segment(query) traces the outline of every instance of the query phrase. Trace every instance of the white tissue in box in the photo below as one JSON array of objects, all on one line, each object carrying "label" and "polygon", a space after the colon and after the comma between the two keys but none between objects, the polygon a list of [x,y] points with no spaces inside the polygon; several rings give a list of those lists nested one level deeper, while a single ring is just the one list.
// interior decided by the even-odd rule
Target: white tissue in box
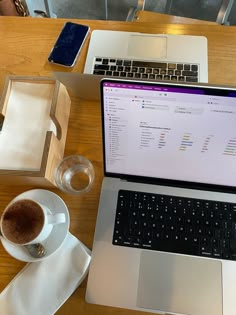
[{"label": "white tissue in box", "polygon": [[56,135],[56,130],[55,126],[50,118],[50,103],[52,99],[54,90],[54,85],[50,84],[27,82],[11,82],[11,92],[9,96],[5,117],[2,130],[0,134],[0,169],[19,170],[40,170],[46,135],[46,132],[52,130]]}]

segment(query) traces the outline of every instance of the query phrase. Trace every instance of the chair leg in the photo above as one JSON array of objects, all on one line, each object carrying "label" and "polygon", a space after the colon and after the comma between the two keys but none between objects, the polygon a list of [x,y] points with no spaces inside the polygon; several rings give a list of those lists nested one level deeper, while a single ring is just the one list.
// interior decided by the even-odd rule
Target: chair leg
[{"label": "chair leg", "polygon": [[105,0],[105,4],[104,2],[105,6],[105,20],[109,19],[108,18],[108,4],[107,0]]},{"label": "chair leg", "polygon": [[219,10],[217,17],[216,22],[223,25],[229,25],[228,18],[231,11],[232,7],[234,3],[234,0],[222,0],[222,4]]},{"label": "chair leg", "polygon": [[145,4],[145,0],[138,0],[137,5],[138,6],[132,7],[131,6],[128,12],[128,15],[127,15],[126,19],[127,23],[129,21],[133,21],[136,13],[139,10],[144,10]]},{"label": "chair leg", "polygon": [[172,6],[173,0],[166,0],[165,12],[163,13],[170,14]]},{"label": "chair leg", "polygon": [[45,11],[46,11],[47,16],[51,18],[51,17],[55,17],[55,14],[53,14],[52,9],[51,1],[49,0],[44,0]]},{"label": "chair leg", "polygon": [[138,10],[144,10],[145,4],[145,0],[138,0],[138,5],[137,3]]}]

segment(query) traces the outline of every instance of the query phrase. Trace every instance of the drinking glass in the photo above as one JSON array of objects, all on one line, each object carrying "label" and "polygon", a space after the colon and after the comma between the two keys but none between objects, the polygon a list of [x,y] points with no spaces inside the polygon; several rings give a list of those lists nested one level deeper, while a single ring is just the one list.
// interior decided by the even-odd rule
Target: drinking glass
[{"label": "drinking glass", "polygon": [[87,192],[91,189],[94,179],[95,175],[94,168],[92,164],[88,159],[83,156],[79,155],[70,155],[72,156],[65,157],[59,164],[55,171],[55,182],[59,189],[60,189],[64,192],[71,194],[81,194]]}]

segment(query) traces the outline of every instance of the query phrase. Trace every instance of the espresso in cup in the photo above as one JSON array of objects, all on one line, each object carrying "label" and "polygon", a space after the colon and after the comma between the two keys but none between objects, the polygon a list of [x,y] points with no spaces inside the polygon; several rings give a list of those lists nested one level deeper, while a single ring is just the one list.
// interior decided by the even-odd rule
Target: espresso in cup
[{"label": "espresso in cup", "polygon": [[40,205],[32,200],[24,199],[15,202],[11,205],[7,207],[3,214],[1,221],[1,227],[2,233],[5,238],[13,243],[18,244],[23,244],[28,243],[35,239],[40,233],[43,228],[44,224],[44,213]]},{"label": "espresso in cup", "polygon": [[44,205],[40,203],[30,199],[23,199],[10,203],[4,211],[0,221],[1,233],[6,240],[17,245],[22,245],[42,242],[49,236],[53,229],[53,226],[57,224],[64,223],[66,218],[64,213],[56,213],[52,214],[50,210]]}]

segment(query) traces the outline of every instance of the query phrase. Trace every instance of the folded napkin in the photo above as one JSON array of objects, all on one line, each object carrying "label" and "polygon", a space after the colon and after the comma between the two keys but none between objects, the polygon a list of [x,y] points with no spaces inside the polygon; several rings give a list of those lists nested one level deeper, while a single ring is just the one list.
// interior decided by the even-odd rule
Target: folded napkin
[{"label": "folded napkin", "polygon": [[90,251],[75,237],[69,233],[60,248],[55,253],[44,260],[27,264],[21,271],[0,294],[0,313],[6,315],[53,315],[60,307],[70,296],[83,280],[87,273],[90,261]]}]

